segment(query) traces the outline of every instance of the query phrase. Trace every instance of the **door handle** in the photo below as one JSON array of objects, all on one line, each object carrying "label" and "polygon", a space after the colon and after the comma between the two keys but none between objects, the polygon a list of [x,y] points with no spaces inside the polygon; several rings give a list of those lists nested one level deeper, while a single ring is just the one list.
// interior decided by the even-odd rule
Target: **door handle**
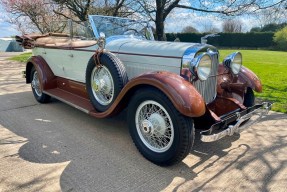
[{"label": "door handle", "polygon": [[73,57],[73,54],[69,54],[68,56]]}]

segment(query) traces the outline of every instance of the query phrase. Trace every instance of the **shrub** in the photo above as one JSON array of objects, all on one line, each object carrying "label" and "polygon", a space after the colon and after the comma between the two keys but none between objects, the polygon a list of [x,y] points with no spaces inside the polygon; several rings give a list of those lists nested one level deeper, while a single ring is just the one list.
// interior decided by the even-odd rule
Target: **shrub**
[{"label": "shrub", "polygon": [[281,50],[287,51],[287,26],[285,27],[284,28],[280,30],[275,33],[273,39],[276,44],[277,44],[277,48]]},{"label": "shrub", "polygon": [[[275,33],[269,32],[260,32],[258,33],[219,33],[219,36],[211,38],[208,38],[208,42],[206,43],[219,47],[226,47],[245,48],[269,48],[273,46],[274,46],[273,38],[274,34]],[[206,33],[169,33],[167,34],[166,34],[168,42],[169,41],[174,41],[175,38],[179,38],[181,42],[189,42],[200,43],[201,36],[202,37],[206,35]]]}]

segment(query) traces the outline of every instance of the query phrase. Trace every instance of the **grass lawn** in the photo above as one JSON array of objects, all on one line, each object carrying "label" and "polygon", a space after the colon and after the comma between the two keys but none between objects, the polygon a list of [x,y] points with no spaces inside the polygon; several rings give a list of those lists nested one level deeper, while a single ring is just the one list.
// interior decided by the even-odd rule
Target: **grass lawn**
[{"label": "grass lawn", "polygon": [[[263,93],[256,93],[256,97],[274,102],[272,110],[280,112],[287,113],[287,52],[272,51],[258,50],[239,50],[242,54],[243,58],[243,65],[247,67],[257,74],[258,77],[260,78],[263,85]],[[224,57],[233,52],[238,50],[220,50],[220,61],[222,61]]]},{"label": "grass lawn", "polygon": [[32,56],[32,53],[30,52],[26,53],[25,53],[15,56],[14,56],[10,58],[7,59],[10,60],[22,62],[26,62],[28,59],[28,58]]},{"label": "grass lawn", "polygon": [[[243,56],[243,65],[247,67],[256,73],[261,80],[263,84],[263,93],[256,93],[257,97],[264,100],[268,100],[274,102],[272,110],[280,112],[287,113],[287,52],[272,51],[258,50],[240,50]],[[10,58],[8,59],[16,61],[25,62],[31,55],[31,53],[24,53],[24,54]],[[237,51],[239,50],[220,50],[220,61],[222,61],[224,57],[233,52]]]}]

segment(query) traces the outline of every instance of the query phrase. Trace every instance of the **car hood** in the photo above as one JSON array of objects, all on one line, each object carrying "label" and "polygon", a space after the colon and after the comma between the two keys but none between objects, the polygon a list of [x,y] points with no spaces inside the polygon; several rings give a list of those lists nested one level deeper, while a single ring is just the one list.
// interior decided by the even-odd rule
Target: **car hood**
[{"label": "car hood", "polygon": [[199,49],[205,46],[201,45],[203,44],[193,43],[174,42],[152,41],[133,39],[119,39],[110,42],[107,44],[106,49],[118,54],[130,54],[139,55],[156,56],[174,58],[182,58],[187,49],[192,48]]}]

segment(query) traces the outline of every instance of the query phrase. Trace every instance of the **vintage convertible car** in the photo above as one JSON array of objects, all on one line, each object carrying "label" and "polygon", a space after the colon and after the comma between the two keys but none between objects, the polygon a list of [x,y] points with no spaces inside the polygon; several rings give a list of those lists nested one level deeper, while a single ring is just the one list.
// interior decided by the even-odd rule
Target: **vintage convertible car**
[{"label": "vintage convertible car", "polygon": [[199,128],[202,142],[211,142],[240,132],[265,116],[271,108],[271,104],[267,102],[255,104],[253,91],[262,92],[261,82],[254,73],[242,65],[242,56],[240,52],[232,53],[219,64],[219,54],[216,48],[208,44],[173,42],[162,42],[154,41],[153,33],[147,22],[114,17],[91,15],[88,23],[75,23],[69,22],[69,33],[51,33],[43,35],[25,35],[17,38],[25,48],[33,48],[33,56],[28,60],[24,74],[27,83],[31,83],[33,94],[38,102],[45,103],[52,97],[62,101],[97,118],[103,118],[115,115],[127,107],[127,119],[131,136],[138,150],[149,160],[160,165],[170,165],[181,161],[190,151],[194,141],[195,130]]}]

